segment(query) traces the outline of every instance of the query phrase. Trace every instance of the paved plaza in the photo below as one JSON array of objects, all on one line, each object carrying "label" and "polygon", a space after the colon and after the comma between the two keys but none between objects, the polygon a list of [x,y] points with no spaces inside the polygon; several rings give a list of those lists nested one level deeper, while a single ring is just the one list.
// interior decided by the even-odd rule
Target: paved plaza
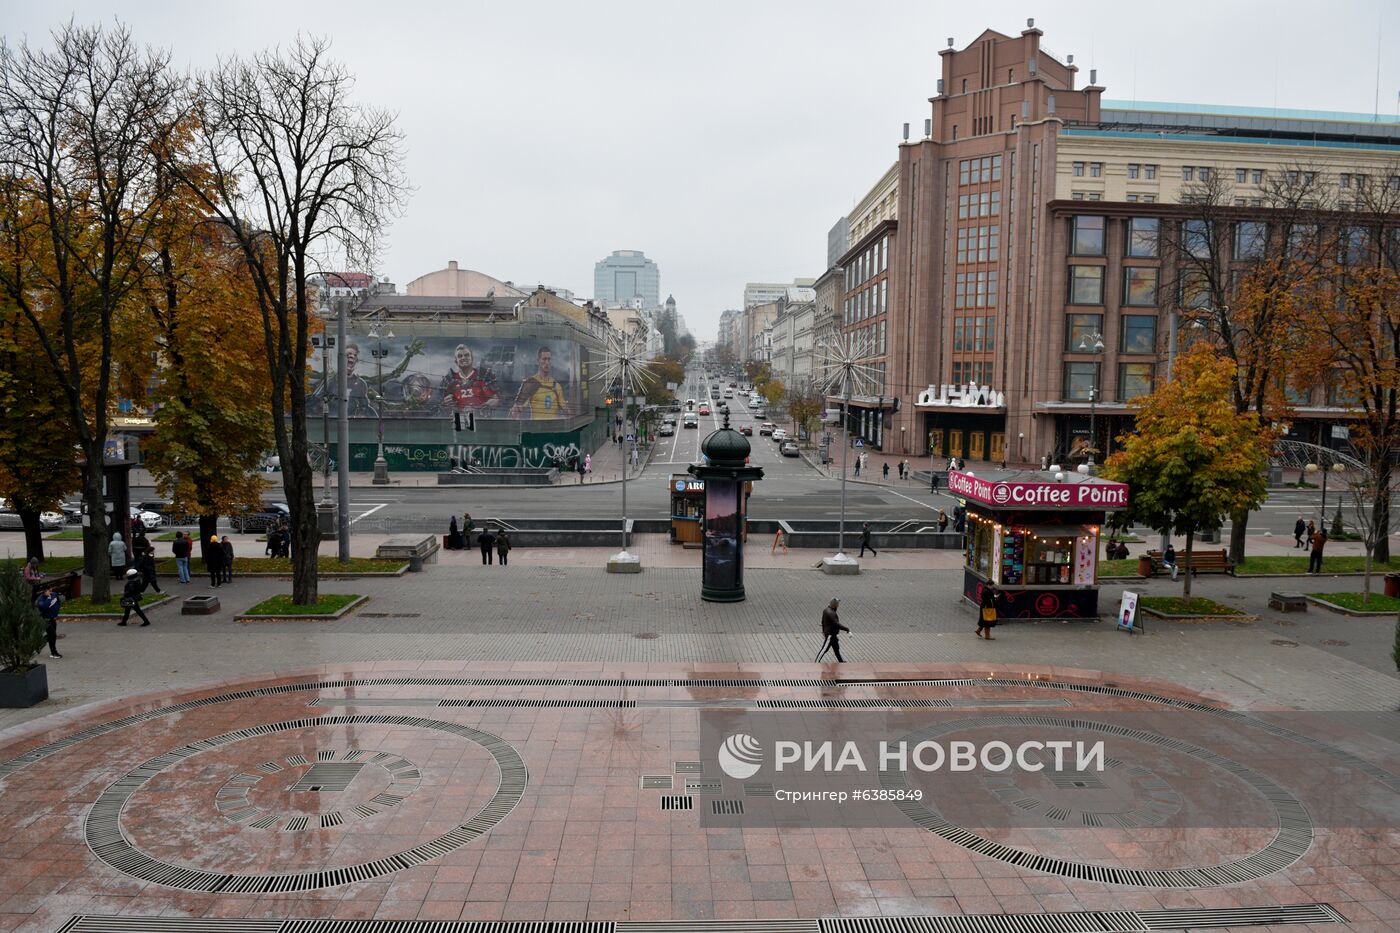
[{"label": "paved plaza", "polygon": [[[497,922],[576,921],[575,931],[695,929],[678,921],[712,921],[713,930],[897,930],[1400,929],[1400,742],[1393,724],[1400,688],[1387,654],[1394,622],[1319,613],[1280,617],[1264,605],[1277,580],[1201,578],[1199,592],[1242,605],[1257,617],[1241,623],[1152,623],[1132,637],[1101,623],[1003,624],[992,643],[974,638],[972,610],[958,603],[957,553],[882,553],[859,578],[828,578],[812,569],[818,553],[773,554],[755,544],[746,603],[720,606],[699,601],[698,556],[644,537],[645,573],[622,578],[601,571],[608,549],[515,550],[509,567],[482,567],[475,552],[447,554],[424,572],[397,578],[323,581],[323,590],[369,594],[363,609],[337,622],[236,623],[233,614],[288,585],[277,578],[243,578],[222,590],[219,616],[183,617],[174,602],[154,609],[150,629],[118,628],[109,621],[64,622],[63,661],[48,661],[53,700],[31,711],[6,713],[0,738],[0,930],[173,931],[165,918],[204,918],[180,931],[292,933],[280,920],[457,921],[461,930],[507,930]],[[1175,823],[1140,825],[1072,815],[1064,827],[999,828],[973,785],[932,782],[928,810],[888,811],[878,826],[783,826],[757,820],[766,790],[726,778],[700,741],[707,715],[805,716],[820,729],[889,711],[924,715],[931,706],[1011,732],[1047,716],[1108,723],[1117,715],[1191,711],[1231,728],[1192,753],[1137,734],[1104,781],[1140,810],[1172,799]],[[1285,709],[1380,713],[1380,731],[1327,730],[1303,716],[1281,734],[1262,723]],[[815,665],[819,610],[831,595],[841,596],[849,665]],[[1336,821],[1338,788],[1354,793],[1365,819]],[[1256,729],[1283,743],[1282,753],[1249,740]],[[1168,581],[1134,585],[1139,591],[1175,592]],[[1004,915],[1009,926],[980,926],[979,915]],[[1322,578],[1322,588],[1346,589],[1355,579]],[[1222,812],[1259,818],[1199,822]],[[1055,912],[1059,926],[1029,925]],[[881,917],[916,925],[870,926]]]}]

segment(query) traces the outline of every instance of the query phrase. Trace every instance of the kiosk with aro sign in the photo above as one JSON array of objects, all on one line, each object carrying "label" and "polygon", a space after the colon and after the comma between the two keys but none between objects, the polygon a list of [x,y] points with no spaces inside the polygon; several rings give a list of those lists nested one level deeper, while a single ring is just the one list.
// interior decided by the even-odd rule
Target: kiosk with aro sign
[{"label": "kiosk with aro sign", "polygon": [[1127,508],[1128,486],[1083,474],[1058,471],[950,471],[947,486],[949,494],[967,501],[963,597],[978,606],[984,586],[992,582],[1001,595],[997,610],[1002,618],[1064,619],[1091,619],[1098,616],[1097,568],[1100,530],[1108,513]]}]

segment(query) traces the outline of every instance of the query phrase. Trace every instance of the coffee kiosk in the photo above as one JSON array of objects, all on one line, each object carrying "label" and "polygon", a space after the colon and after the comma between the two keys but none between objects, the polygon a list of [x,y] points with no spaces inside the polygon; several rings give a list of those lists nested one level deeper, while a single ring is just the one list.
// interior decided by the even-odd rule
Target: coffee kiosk
[{"label": "coffee kiosk", "polygon": [[999,613],[1002,618],[1053,619],[1092,619],[1098,616],[1097,568],[1100,533],[1108,513],[1127,508],[1127,485],[1070,471],[991,471],[952,471],[948,474],[947,493],[966,501],[967,516],[963,597],[978,606],[984,586],[991,582],[1001,594]]}]

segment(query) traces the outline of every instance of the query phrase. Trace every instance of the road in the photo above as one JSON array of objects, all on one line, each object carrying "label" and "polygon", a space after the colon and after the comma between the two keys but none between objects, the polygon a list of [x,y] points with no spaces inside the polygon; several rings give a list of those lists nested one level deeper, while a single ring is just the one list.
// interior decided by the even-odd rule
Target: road
[{"label": "road", "polygon": [[[568,482],[554,487],[353,487],[351,498],[352,529],[363,532],[388,533],[445,529],[449,515],[467,511],[478,517],[527,518],[589,518],[621,514],[621,484],[576,484]],[[831,520],[840,516],[841,485],[838,479],[825,476],[802,459],[779,456],[777,444],[757,432],[761,418],[755,418],[743,393],[738,391],[731,401],[730,427],[753,426],[751,463],[765,469],[764,479],[756,484],[750,503],[750,516],[756,519]],[[628,482],[629,515],[634,518],[661,519],[669,515],[669,479],[700,459],[700,443],[723,423],[717,405],[709,416],[701,416],[699,429],[677,428],[674,437],[660,439],[641,476]],[[935,515],[940,507],[951,512],[955,500],[943,493],[933,494],[922,483],[891,480],[887,483],[855,482],[846,487],[849,520],[900,520]],[[1293,524],[1300,513],[1314,519],[1320,516],[1321,491],[1288,489],[1272,491],[1268,501],[1251,517],[1250,533],[1291,537]],[[691,372],[677,397],[709,402],[709,386]],[[1344,499],[1335,487],[1327,493],[1328,520]],[[133,499],[155,497],[150,487],[133,487]]]}]

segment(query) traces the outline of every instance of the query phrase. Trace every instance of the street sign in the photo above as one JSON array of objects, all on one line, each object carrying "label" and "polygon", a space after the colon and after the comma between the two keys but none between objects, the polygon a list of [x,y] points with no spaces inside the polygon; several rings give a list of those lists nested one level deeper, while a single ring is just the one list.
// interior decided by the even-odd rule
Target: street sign
[{"label": "street sign", "polygon": [[858,448],[864,447],[864,441],[860,438],[856,438],[853,443],[853,447]]},{"label": "street sign", "polygon": [[1117,623],[1117,629],[1127,631],[1131,634],[1135,631],[1141,631],[1141,627],[1137,625],[1137,615],[1139,594],[1125,590],[1122,595]]},{"label": "street sign", "polygon": [[625,436],[625,442],[631,443],[636,441],[636,436],[637,435],[630,433]]},{"label": "street sign", "polygon": [[454,430],[458,432],[467,431],[475,432],[475,417],[474,412],[469,411],[467,412],[454,412]]}]

